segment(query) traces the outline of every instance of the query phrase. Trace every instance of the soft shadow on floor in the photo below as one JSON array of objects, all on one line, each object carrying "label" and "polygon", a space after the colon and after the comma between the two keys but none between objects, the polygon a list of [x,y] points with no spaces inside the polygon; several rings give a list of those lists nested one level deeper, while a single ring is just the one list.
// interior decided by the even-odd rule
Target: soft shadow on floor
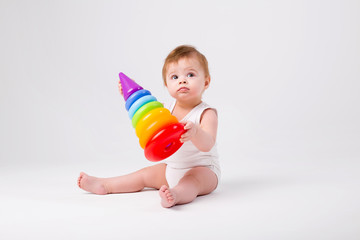
[{"label": "soft shadow on floor", "polygon": [[213,192],[207,195],[202,196],[198,196],[192,203],[182,205],[178,205],[171,208],[174,211],[180,211],[188,208],[191,206],[199,204],[203,204],[216,206],[220,205],[229,199],[234,200],[241,198],[243,196],[248,196],[252,194],[260,194],[265,191],[276,188],[281,188],[292,185],[295,183],[294,179],[285,177],[275,176],[243,176],[239,177],[235,177],[222,180],[219,185],[217,189]]},{"label": "soft shadow on floor", "polygon": [[291,177],[275,176],[263,176],[246,176],[236,177],[225,179],[221,181],[219,187],[215,192],[216,194],[235,195],[239,195],[250,194],[254,192],[260,192],[264,190],[268,190],[274,188],[282,187],[291,185],[295,184],[295,180]]}]

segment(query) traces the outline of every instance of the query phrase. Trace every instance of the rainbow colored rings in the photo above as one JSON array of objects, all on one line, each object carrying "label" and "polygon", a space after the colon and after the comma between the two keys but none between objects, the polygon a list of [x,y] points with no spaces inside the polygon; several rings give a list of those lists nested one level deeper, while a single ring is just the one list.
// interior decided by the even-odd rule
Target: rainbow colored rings
[{"label": "rainbow colored rings", "polygon": [[125,102],[125,106],[128,111],[129,118],[132,120],[132,125],[135,129],[136,135],[138,136],[140,145],[144,150],[146,158],[151,161],[160,161],[170,156],[178,150],[182,145],[179,139],[185,131],[183,125],[178,122],[177,118],[172,115],[168,109],[164,108],[162,104],[147,90],[144,89],[135,82],[122,73],[120,73],[119,76],[124,95]]},{"label": "rainbow colored rings", "polygon": [[157,99],[151,95],[147,95],[145,96],[144,96],[139,99],[132,104],[128,112],[129,118],[132,119],[137,110],[145,104],[151,102],[156,101]]},{"label": "rainbow colored rings", "polygon": [[132,125],[135,129],[139,120],[143,118],[147,113],[156,108],[163,108],[163,104],[157,101],[152,101],[154,102],[150,102],[144,105],[140,108],[137,110],[132,119]]}]

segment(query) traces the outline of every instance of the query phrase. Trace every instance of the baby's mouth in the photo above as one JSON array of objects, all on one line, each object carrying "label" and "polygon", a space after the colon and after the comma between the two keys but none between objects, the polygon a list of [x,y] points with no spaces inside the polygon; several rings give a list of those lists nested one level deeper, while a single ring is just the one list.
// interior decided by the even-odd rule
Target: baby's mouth
[{"label": "baby's mouth", "polygon": [[190,89],[186,87],[182,87],[176,91],[181,92],[188,92],[189,90]]}]

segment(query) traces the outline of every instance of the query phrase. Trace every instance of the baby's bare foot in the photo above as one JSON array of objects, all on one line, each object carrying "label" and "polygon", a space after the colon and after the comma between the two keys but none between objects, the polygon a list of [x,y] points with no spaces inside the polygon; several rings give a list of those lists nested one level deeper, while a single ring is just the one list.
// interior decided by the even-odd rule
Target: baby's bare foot
[{"label": "baby's bare foot", "polygon": [[159,190],[159,194],[161,198],[161,205],[166,208],[169,208],[175,205],[176,203],[176,196],[174,192],[169,189],[166,185],[163,185]]},{"label": "baby's bare foot", "polygon": [[107,192],[101,180],[101,179],[91,176],[90,176],[85,173],[81,172],[79,177],[78,180],[78,186],[82,189],[89,192],[101,195],[103,195],[107,194]]}]

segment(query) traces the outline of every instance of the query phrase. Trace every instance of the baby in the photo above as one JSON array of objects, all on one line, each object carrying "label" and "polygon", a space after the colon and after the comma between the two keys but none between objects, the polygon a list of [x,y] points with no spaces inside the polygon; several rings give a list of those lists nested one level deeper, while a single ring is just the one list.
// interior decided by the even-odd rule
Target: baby
[{"label": "baby", "polygon": [[[191,203],[197,196],[209,194],[216,189],[220,176],[220,169],[216,145],[216,141],[218,122],[217,111],[202,101],[203,92],[210,86],[210,77],[207,58],[192,46],[183,45],[174,49],[166,58],[162,71],[163,80],[170,94],[174,98],[174,102],[167,106],[172,114],[185,124],[185,132],[181,137],[180,141],[184,143],[182,147],[170,157],[158,164],[144,168],[130,174],[111,178],[99,178],[88,175],[82,172],[78,179],[78,186],[84,190],[96,194],[127,193],[140,191],[146,187],[158,189],[162,206],[168,208],[178,204]],[[119,82],[119,90],[122,95],[122,89]]]}]

